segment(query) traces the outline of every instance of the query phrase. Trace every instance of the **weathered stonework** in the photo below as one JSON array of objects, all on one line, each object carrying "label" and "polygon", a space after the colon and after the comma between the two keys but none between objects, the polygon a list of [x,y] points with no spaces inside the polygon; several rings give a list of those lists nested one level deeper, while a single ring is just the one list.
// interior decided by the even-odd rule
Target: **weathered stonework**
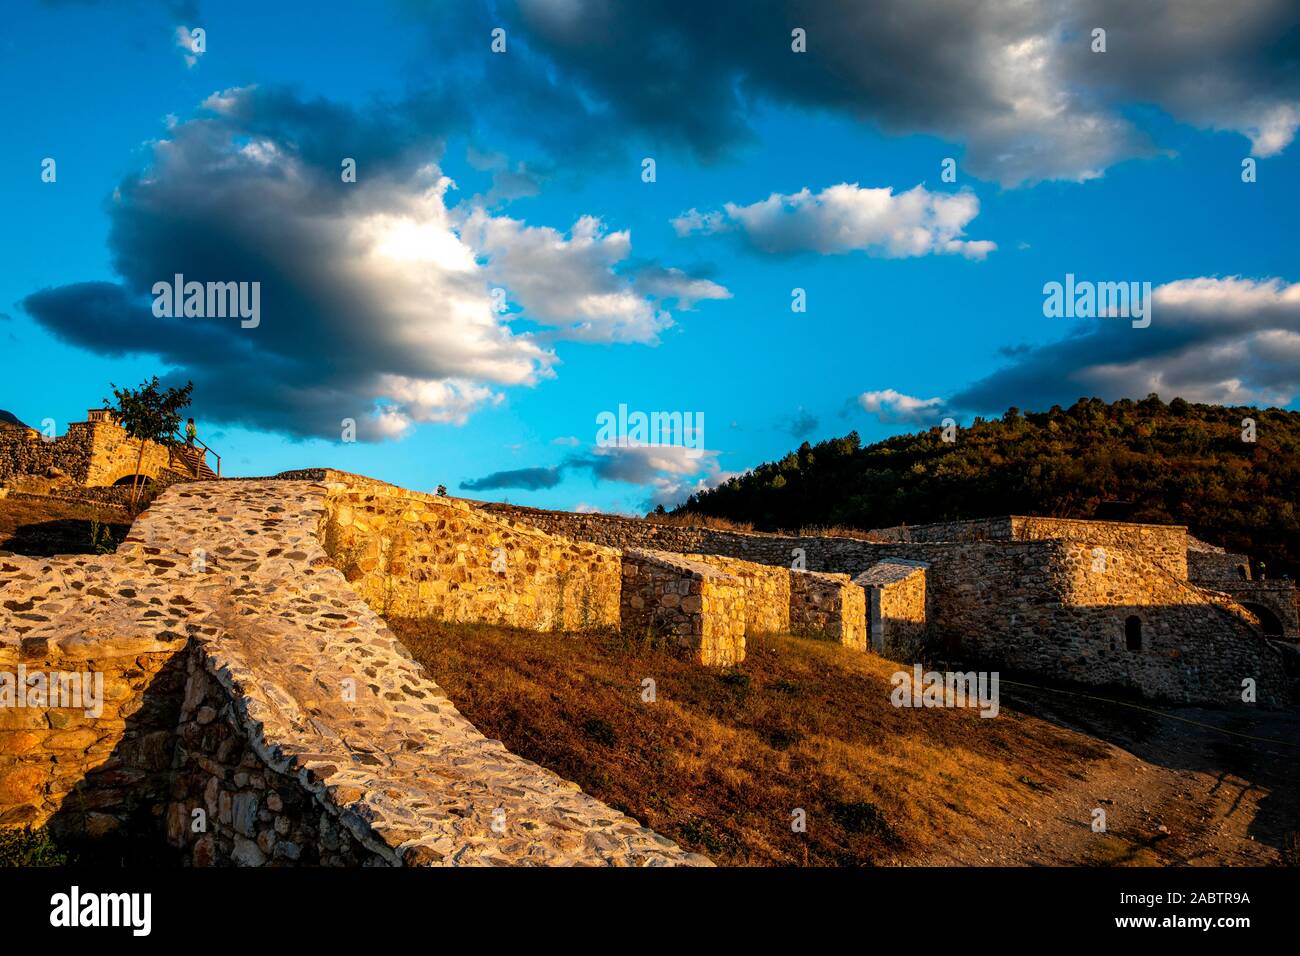
[{"label": "weathered stonework", "polygon": [[744,588],[745,614],[745,633],[747,637],[769,634],[782,634],[790,632],[790,607],[791,591],[790,570],[716,555],[700,554],[686,554],[687,559],[705,564],[737,579]]},{"label": "weathered stonework", "polygon": [[545,534],[532,527],[482,515],[458,499],[442,498],[375,483],[357,488],[334,481],[326,498],[327,512],[321,533],[326,549],[367,603],[381,613],[451,621],[497,624],[539,630],[579,631],[619,626],[621,556],[618,551]]},{"label": "weathered stonework", "polygon": [[1300,641],[1300,598],[1292,581],[1284,580],[1254,579],[1248,557],[1243,554],[1235,554],[1197,540],[1188,535],[1189,580],[1201,587],[1226,593],[1261,620],[1261,630],[1290,643]]},{"label": "weathered stonework", "polygon": [[[1013,517],[888,529],[859,538],[754,533],[681,526],[607,515],[555,512],[484,503],[481,508],[561,534],[613,547],[651,546],[673,551],[722,555],[787,568],[793,556],[803,557],[809,570],[860,575],[882,561],[898,559],[927,563],[925,604],[928,633],[947,656],[1095,685],[1115,685],[1182,702],[1242,704],[1242,680],[1255,681],[1260,703],[1276,706],[1289,699],[1280,653],[1260,634],[1257,616],[1226,593],[1188,581],[1189,534],[1180,527]],[[1129,617],[1138,617],[1148,638],[1142,651],[1128,651],[1125,633]],[[1279,591],[1294,595],[1285,581]]]},{"label": "weathered stonework", "polygon": [[878,654],[901,660],[916,660],[921,654],[926,631],[926,563],[897,559],[880,562],[853,579],[854,584],[864,588],[867,596],[868,629],[872,648]]},{"label": "weathered stonework", "polygon": [[744,660],[746,619],[744,586],[740,580],[708,565],[678,555],[644,549],[630,549],[623,553],[622,626],[631,631],[643,629],[671,637],[702,664],[718,666],[734,665]]},{"label": "weathered stonework", "polygon": [[830,640],[858,650],[868,649],[865,594],[862,588],[852,583],[849,575],[807,571],[790,571],[790,629],[793,634]]},{"label": "weathered stonework", "polygon": [[[66,794],[84,780],[83,791],[117,808],[123,786],[139,787],[139,802],[160,812],[165,803],[154,799],[159,782],[168,782],[169,810],[151,826],[160,839],[164,830],[192,863],[381,863],[391,865],[693,865],[708,863],[483,736],[463,717],[332,563],[319,540],[330,489],[311,481],[250,480],[184,483],[165,491],[137,521],[117,554],[33,560],[0,555],[0,645],[7,660],[133,659],[138,678],[123,665],[119,700],[145,702],[120,705],[116,715],[169,714],[137,727],[87,729],[85,751],[40,738],[47,752],[19,761],[32,740],[10,737],[0,816],[30,823],[81,812]],[[13,727],[15,733],[64,729],[42,714],[48,727]],[[194,809],[205,811],[207,832],[193,832]],[[112,824],[89,817],[86,829]],[[162,687],[149,671],[170,675]],[[151,654],[168,662],[139,664]]]},{"label": "weathered stonework", "polygon": [[140,441],[129,437],[124,430],[102,411],[92,409],[87,421],[70,423],[65,434],[48,441],[35,429],[11,428],[0,429],[0,479],[31,475],[45,475],[53,469],[82,486],[110,486],[119,480],[135,474],[138,460],[141,475],[151,478],[172,476],[190,478],[193,473],[173,448],[145,441],[142,460]]}]

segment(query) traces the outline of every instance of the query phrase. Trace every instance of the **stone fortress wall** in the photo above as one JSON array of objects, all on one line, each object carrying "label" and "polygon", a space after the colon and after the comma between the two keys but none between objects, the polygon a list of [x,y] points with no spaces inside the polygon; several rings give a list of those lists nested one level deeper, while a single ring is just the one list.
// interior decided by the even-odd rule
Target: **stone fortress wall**
[{"label": "stone fortress wall", "polygon": [[674,636],[704,665],[743,661],[746,636],[783,629],[826,637],[862,650],[878,640],[887,653],[912,654],[918,634],[935,636],[963,659],[1092,684],[1119,685],[1178,701],[1239,703],[1242,679],[1255,680],[1261,705],[1281,704],[1287,693],[1278,656],[1231,595],[1190,582],[1164,547],[1139,548],[1122,532],[1077,521],[1055,529],[1040,521],[919,534],[966,539],[922,542],[892,530],[867,539],[744,533],[660,525],[634,519],[542,512],[422,495],[369,479],[321,469],[267,479],[183,483],[167,489],[137,521],[116,554],[35,559],[0,554],[0,672],[92,670],[105,675],[104,710],[94,717],[60,705],[0,709],[0,825],[25,823],[93,836],[161,831],[186,863],[252,865],[707,864],[486,737],[469,724],[388,629],[379,611],[544,629],[646,626]]},{"label": "stone fortress wall", "polygon": [[461,501],[379,485],[355,487],[335,483],[327,497],[327,513],[321,535],[326,550],[362,597],[380,613],[451,621],[496,624],[533,629],[579,631],[619,625],[622,563],[618,551],[586,543],[556,538],[530,526],[485,516]]},{"label": "stone fortress wall", "polygon": [[7,666],[75,666],[85,660],[106,672],[105,716],[86,726],[67,708],[5,709],[0,756],[0,821],[44,825],[73,836],[119,832],[139,841],[161,831],[186,864],[565,865],[703,865],[708,863],[484,736],[464,719],[325,553],[321,533],[340,488],[313,480],[239,480],[179,484],[165,491],[139,519],[116,554],[35,560],[0,554],[0,660]]},{"label": "stone fortress wall", "polygon": [[[1279,705],[1288,699],[1280,654],[1259,634],[1257,616],[1226,592],[1188,580],[1187,531],[1182,527],[1015,517],[875,530],[859,538],[756,533],[663,524],[618,516],[568,513],[486,503],[479,508],[557,533],[614,547],[644,546],[720,555],[774,566],[802,560],[812,570],[860,577],[882,563],[905,561],[925,565],[923,582],[904,589],[896,582],[874,582],[882,608],[870,619],[885,623],[884,607],[892,604],[895,633],[913,650],[922,629],[953,657],[1087,684],[1117,685],[1182,702],[1240,703],[1243,678],[1255,681],[1260,700]],[[1137,627],[1137,647],[1130,650],[1128,628]]]},{"label": "stone fortress wall", "polygon": [[[119,480],[134,475],[142,444],[131,437],[104,410],[90,410],[87,421],[70,423],[65,434],[48,440],[36,429],[15,427],[0,428],[0,480],[30,475],[46,476],[54,469],[81,485],[89,487],[111,486]],[[172,450],[153,442],[145,442],[143,458],[140,463],[140,474],[150,478],[167,478],[169,472],[188,472]]]}]

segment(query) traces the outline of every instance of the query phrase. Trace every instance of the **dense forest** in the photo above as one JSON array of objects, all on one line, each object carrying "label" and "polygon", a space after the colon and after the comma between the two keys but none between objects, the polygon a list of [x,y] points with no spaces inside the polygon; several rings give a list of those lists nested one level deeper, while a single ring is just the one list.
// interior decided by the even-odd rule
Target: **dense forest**
[{"label": "dense forest", "polygon": [[[1167,405],[1153,394],[1143,401],[1083,399],[1069,408],[1029,414],[1012,407],[998,420],[977,419],[946,442],[940,427],[863,446],[857,433],[810,445],[692,497],[676,511],[750,522],[758,530],[791,530],[819,525],[864,529],[1005,514],[1114,519],[1187,525],[1197,537],[1265,561],[1269,576],[1296,575],[1300,567],[1300,512],[1295,504],[1300,483],[1300,412],[1195,404],[1176,398]],[[1254,420],[1254,442],[1243,439],[1244,418]]]}]

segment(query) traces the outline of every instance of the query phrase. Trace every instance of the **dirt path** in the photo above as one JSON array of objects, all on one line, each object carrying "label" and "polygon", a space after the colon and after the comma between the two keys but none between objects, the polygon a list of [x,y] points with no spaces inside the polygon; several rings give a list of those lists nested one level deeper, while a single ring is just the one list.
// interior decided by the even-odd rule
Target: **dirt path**
[{"label": "dirt path", "polygon": [[[1038,785],[1038,800],[1007,810],[1007,826],[989,831],[987,842],[958,846],[916,862],[926,864],[1041,865],[1277,865],[1288,859],[1295,864],[1300,833],[1300,712],[1245,712],[1188,708],[1138,708],[1045,689],[1003,685],[1003,706],[1030,713],[1103,742],[1108,755],[1077,767],[1063,783]],[[1106,832],[1093,832],[1091,821],[1097,808],[1105,812]],[[1225,731],[1290,742],[1291,746],[1234,736]]]}]

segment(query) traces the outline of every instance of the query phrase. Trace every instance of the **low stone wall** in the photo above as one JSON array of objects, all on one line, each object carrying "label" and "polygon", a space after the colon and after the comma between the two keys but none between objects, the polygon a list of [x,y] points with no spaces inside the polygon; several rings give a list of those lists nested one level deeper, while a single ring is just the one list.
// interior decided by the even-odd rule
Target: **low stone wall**
[{"label": "low stone wall", "polygon": [[328,866],[388,865],[393,855],[388,847],[366,847],[339,819],[339,800],[320,801],[297,775],[277,771],[252,745],[236,701],[210,672],[205,654],[196,646],[186,657],[188,674],[172,766],[172,779],[166,815],[167,842],[182,852],[182,863],[193,866],[323,865]]},{"label": "low stone wall", "polygon": [[1220,582],[1224,583],[1247,581],[1251,579],[1250,561],[1246,555],[1219,551],[1189,550],[1187,557],[1188,561],[1188,574],[1190,581],[1203,583]]},{"label": "low stone wall", "polygon": [[643,629],[671,637],[702,664],[718,666],[734,665],[744,660],[746,619],[745,588],[740,580],[702,562],[693,561],[680,555],[643,549],[630,549],[623,553],[622,626],[633,631]]},{"label": "low stone wall", "polygon": [[450,621],[496,624],[539,630],[578,631],[618,626],[620,618],[620,554],[614,550],[546,534],[534,528],[483,515],[457,499],[442,498],[369,482],[358,487],[332,482],[322,532],[326,550],[367,603],[381,613]]},{"label": "low stone wall", "polygon": [[769,634],[782,634],[790,632],[790,571],[783,568],[714,555],[688,554],[685,558],[705,564],[737,579],[743,585],[745,606],[745,633],[747,637]]},{"label": "low stone wall", "polygon": [[658,524],[648,520],[601,514],[557,512],[496,503],[472,502],[474,507],[489,514],[508,517],[551,533],[616,548],[647,548],[685,554],[705,554],[725,556],[761,564],[836,573],[860,573],[878,560],[880,544],[856,538],[805,535],[801,536],[732,531]]},{"label": "low stone wall", "polygon": [[1168,572],[1185,580],[1188,576],[1187,554],[1189,537],[1184,526],[1165,525],[1023,516],[1004,516],[995,518],[933,523],[872,530],[871,536],[901,542],[930,543],[948,542],[963,543],[998,540],[1032,541],[1063,540],[1085,543],[1098,547],[1141,550]]},{"label": "low stone wall", "polygon": [[[183,674],[173,660],[187,640],[182,623],[186,610],[155,584],[146,568],[119,569],[112,556],[73,556],[36,559],[0,553],[0,825],[49,826],[61,837],[131,836],[154,823],[166,797]],[[52,694],[51,673],[69,680]],[[86,695],[71,695],[79,685]]]},{"label": "low stone wall", "polygon": [[848,575],[805,571],[795,571],[790,574],[790,631],[795,634],[831,640],[858,650],[867,650],[866,612],[865,593],[862,588],[852,583]]},{"label": "low stone wall", "polygon": [[927,564],[896,560],[881,562],[853,579],[853,583],[864,588],[867,596],[869,638],[872,649],[878,653],[898,660],[915,661],[923,650],[927,630],[926,589]]}]

